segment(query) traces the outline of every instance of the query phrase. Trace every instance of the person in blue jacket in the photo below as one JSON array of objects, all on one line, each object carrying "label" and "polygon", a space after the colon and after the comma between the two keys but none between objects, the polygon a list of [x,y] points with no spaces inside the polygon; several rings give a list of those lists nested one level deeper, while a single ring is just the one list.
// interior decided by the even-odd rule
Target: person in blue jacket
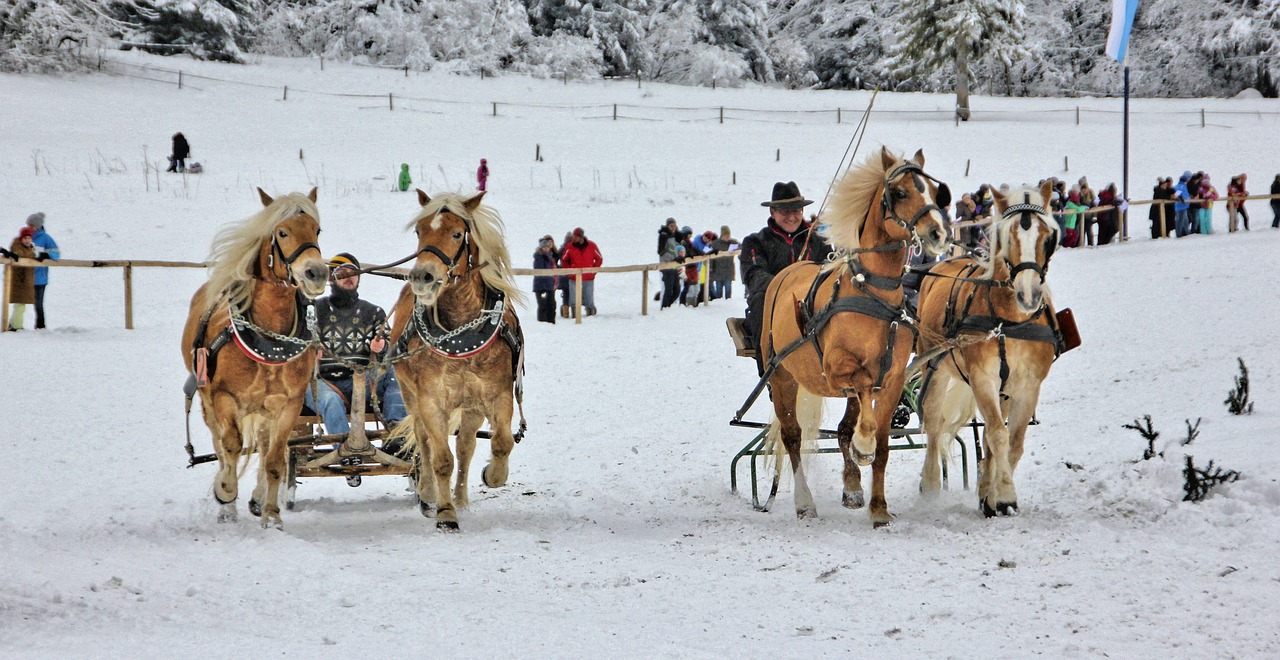
[{"label": "person in blue jacket", "polygon": [[[44,230],[45,216],[44,212],[37,212],[27,218],[26,224],[34,230],[32,242],[36,255],[36,260],[42,262],[48,259],[57,260],[61,257],[57,242]],[[44,310],[44,300],[46,287],[48,283],[48,267],[37,267],[35,271],[35,293],[36,329],[46,329],[46,320]]]},{"label": "person in blue jacket", "polygon": [[1188,190],[1188,182],[1192,175],[1190,171],[1184,171],[1174,189],[1173,193],[1175,217],[1175,229],[1177,237],[1183,237],[1190,233],[1189,209],[1190,205],[1189,200],[1193,196]]}]

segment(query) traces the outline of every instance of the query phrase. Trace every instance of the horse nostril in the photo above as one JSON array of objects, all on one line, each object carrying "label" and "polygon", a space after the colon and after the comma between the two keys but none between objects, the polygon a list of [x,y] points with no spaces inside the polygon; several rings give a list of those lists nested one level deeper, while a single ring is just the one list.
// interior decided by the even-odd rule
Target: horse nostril
[{"label": "horse nostril", "polygon": [[327,274],[327,268],[316,266],[311,266],[306,269],[305,273],[308,279],[315,280],[324,280]]}]

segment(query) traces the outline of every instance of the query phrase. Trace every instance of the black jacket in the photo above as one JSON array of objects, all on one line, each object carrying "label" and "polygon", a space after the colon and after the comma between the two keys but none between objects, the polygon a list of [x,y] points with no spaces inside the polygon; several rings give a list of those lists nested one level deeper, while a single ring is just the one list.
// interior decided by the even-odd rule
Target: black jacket
[{"label": "black jacket", "polygon": [[172,144],[173,157],[177,159],[183,159],[187,158],[190,152],[190,147],[184,136],[180,134],[177,134],[173,137]]},{"label": "black jacket", "polygon": [[678,230],[673,232],[664,224],[658,231],[657,254],[661,257],[666,251],[667,245],[669,240],[674,239],[677,243],[681,243],[684,235]]},{"label": "black jacket", "polygon": [[825,239],[815,233],[805,247],[812,225],[806,221],[793,233],[787,234],[770,218],[766,227],[748,236],[742,241],[739,259],[742,272],[742,279],[749,297],[763,296],[774,275],[796,262],[805,260],[824,263],[833,250]]},{"label": "black jacket", "polygon": [[361,365],[368,365],[370,361],[370,342],[377,335],[390,336],[386,329],[386,315],[383,309],[358,297],[340,295],[321,297],[315,301],[318,331],[322,344],[323,353],[319,360],[320,376],[327,380],[349,378],[353,375],[349,368],[334,358],[335,354],[350,362]]}]

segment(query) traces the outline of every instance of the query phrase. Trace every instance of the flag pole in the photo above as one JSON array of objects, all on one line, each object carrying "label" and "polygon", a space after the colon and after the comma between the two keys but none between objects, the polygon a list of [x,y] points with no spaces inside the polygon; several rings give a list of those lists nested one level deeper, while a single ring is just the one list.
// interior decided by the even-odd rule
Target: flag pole
[{"label": "flag pole", "polygon": [[1130,87],[1130,71],[1128,61],[1128,53],[1126,52],[1124,67],[1124,93],[1123,116],[1123,181],[1122,198],[1125,202],[1122,214],[1122,240],[1129,240],[1128,206],[1129,194],[1129,109]]}]

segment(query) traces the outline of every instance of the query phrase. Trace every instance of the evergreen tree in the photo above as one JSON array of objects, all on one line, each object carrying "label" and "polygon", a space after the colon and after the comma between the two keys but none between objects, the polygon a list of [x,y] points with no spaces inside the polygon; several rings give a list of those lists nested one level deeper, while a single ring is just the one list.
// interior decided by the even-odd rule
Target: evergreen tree
[{"label": "evergreen tree", "polygon": [[938,70],[943,67],[954,67],[957,115],[962,119],[969,119],[969,89],[972,65],[985,57],[992,57],[1005,67],[1012,67],[1014,60],[1029,54],[1022,41],[1025,37],[1025,16],[1022,0],[920,0],[903,4],[898,17],[901,22],[902,38],[892,47],[889,66],[899,73],[909,74],[913,72]]},{"label": "evergreen tree", "polygon": [[753,76],[757,81],[770,82],[774,80],[773,64],[768,51],[768,34],[765,20],[767,11],[764,0],[699,0],[698,13],[707,32],[708,43],[739,54],[749,64]]},{"label": "evergreen tree", "polygon": [[135,29],[137,25],[129,22],[124,15],[138,9],[132,0],[0,0],[0,70],[15,71],[48,71],[73,69],[80,65],[76,62],[73,49],[80,46],[93,48],[117,44],[122,33]]}]

